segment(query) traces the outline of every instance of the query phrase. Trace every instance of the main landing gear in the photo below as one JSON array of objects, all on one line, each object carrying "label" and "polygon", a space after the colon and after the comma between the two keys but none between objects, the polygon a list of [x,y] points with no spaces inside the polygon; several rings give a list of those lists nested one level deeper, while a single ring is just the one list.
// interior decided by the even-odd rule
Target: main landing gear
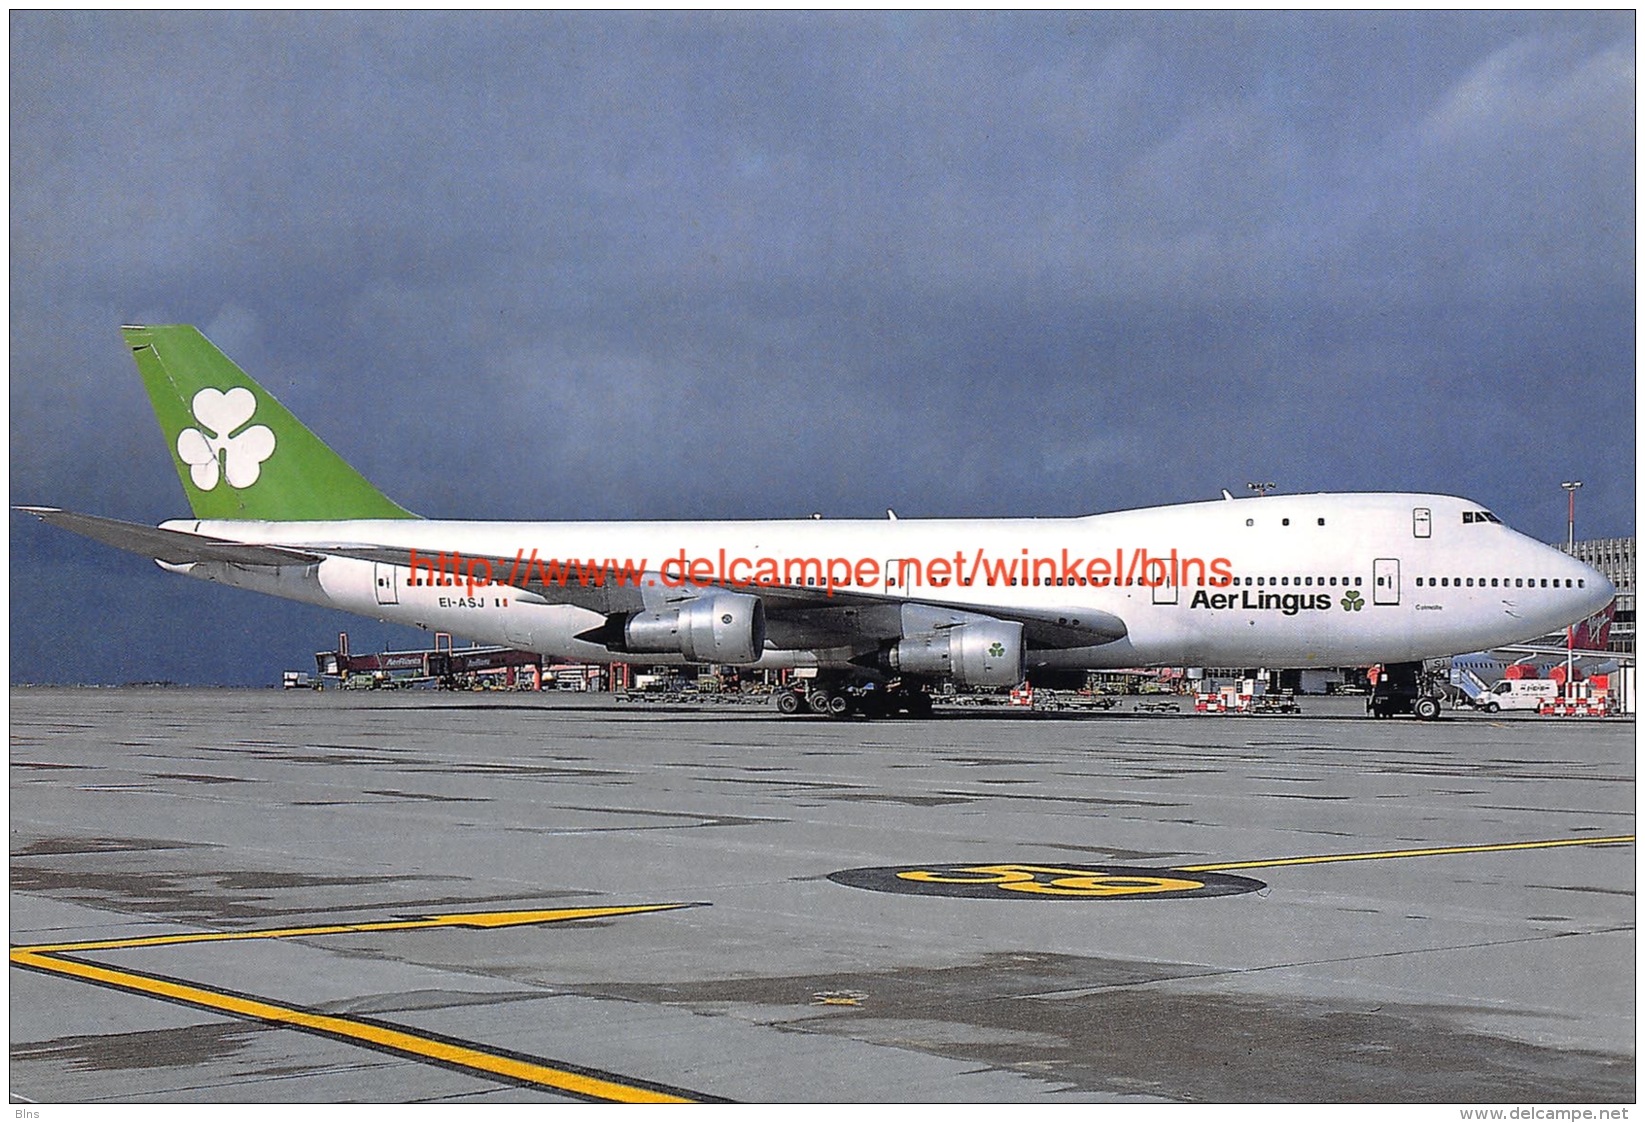
[{"label": "main landing gear", "polygon": [[782,686],[773,697],[778,713],[786,716],[797,716],[809,713],[841,719],[858,714],[868,718],[892,716],[901,713],[917,718],[928,717],[932,711],[932,698],[922,686],[906,681],[891,687],[875,682],[856,682],[819,676],[811,680],[804,691]]}]

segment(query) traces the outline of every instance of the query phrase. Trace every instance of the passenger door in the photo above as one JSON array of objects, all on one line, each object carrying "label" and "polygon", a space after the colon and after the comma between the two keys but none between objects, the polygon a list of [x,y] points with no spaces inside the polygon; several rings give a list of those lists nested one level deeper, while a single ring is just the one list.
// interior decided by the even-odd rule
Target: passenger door
[{"label": "passenger door", "polygon": [[374,581],[376,601],[379,605],[387,605],[398,604],[397,577],[397,567],[389,563],[375,562],[374,567]]},{"label": "passenger door", "polygon": [[882,575],[882,591],[888,594],[900,596],[909,596],[909,590],[903,579],[913,574],[913,565],[909,565],[908,572],[904,571],[903,563],[904,559],[898,558],[885,559]]},{"label": "passenger door", "polygon": [[1178,603],[1178,588],[1169,567],[1162,560],[1150,559],[1149,564],[1143,567],[1148,580],[1159,580],[1152,587],[1152,603],[1158,605],[1174,605]]},{"label": "passenger door", "polygon": [[1399,576],[1399,559],[1384,558],[1373,560],[1373,605],[1397,605],[1400,601]]}]

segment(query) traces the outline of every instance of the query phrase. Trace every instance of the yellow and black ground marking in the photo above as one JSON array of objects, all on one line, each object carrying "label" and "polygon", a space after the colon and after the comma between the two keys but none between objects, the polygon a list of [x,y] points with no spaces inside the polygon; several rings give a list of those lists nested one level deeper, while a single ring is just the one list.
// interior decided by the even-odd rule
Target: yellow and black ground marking
[{"label": "yellow and black ground marking", "polygon": [[359,1015],[341,1016],[157,974],[107,966],[84,958],[90,952],[195,943],[322,936],[335,934],[459,927],[482,929],[624,916],[690,907],[682,903],[445,915],[426,918],[239,932],[207,932],[13,947],[10,959],[15,966],[231,1016],[294,1029],[504,1082],[546,1089],[580,1100],[603,1102],[717,1102],[717,1098],[684,1089],[530,1056]]},{"label": "yellow and black ground marking", "polygon": [[847,886],[898,894],[1004,899],[1160,900],[1237,895],[1266,888],[1265,882],[1226,871],[1360,861],[1404,859],[1583,846],[1632,844],[1636,836],[1573,838],[1371,852],[1290,857],[1201,864],[1167,868],[1108,865],[1094,866],[1036,865],[1013,863],[859,868],[831,873],[829,879]]},{"label": "yellow and black ground marking", "polygon": [[1113,866],[1045,866],[1013,863],[1001,864],[858,868],[829,874],[830,881],[858,888],[913,895],[1006,899],[1167,899],[1229,895],[1257,891],[1266,886],[1259,880],[1214,872],[1189,878],[1176,871],[1151,867]]}]

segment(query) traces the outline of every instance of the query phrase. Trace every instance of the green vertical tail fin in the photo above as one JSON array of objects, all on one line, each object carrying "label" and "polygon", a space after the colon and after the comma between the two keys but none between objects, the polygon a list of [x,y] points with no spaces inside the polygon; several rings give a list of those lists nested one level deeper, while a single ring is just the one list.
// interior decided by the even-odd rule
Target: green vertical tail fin
[{"label": "green vertical tail fin", "polygon": [[138,366],[194,514],[199,518],[298,521],[417,517],[388,498],[334,452],[191,325],[123,327],[122,332]]}]

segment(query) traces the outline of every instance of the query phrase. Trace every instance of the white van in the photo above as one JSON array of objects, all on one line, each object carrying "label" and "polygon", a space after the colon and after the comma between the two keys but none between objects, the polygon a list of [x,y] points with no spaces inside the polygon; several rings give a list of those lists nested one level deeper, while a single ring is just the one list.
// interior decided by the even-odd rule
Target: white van
[{"label": "white van", "polygon": [[1557,701],[1561,692],[1561,683],[1551,679],[1504,679],[1496,684],[1488,693],[1481,695],[1478,705],[1488,713],[1494,713],[1500,710],[1536,710],[1545,703]]}]

